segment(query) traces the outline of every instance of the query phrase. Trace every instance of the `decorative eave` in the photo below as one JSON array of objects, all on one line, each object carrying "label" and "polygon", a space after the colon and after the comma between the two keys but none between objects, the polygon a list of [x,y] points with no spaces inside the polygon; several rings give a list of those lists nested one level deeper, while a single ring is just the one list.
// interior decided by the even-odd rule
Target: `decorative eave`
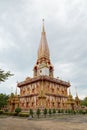
[{"label": "decorative eave", "polygon": [[75,104],[75,101],[73,100],[71,101],[67,101],[66,104]]},{"label": "decorative eave", "polygon": [[48,81],[52,83],[54,83],[62,85],[66,87],[70,87],[71,86],[70,83],[56,78],[54,78],[47,76],[40,76],[32,78],[31,78],[28,80],[26,80],[17,84],[17,88],[18,86],[19,88],[27,85],[33,83],[40,81]]},{"label": "decorative eave", "polygon": [[[30,94],[22,96],[19,96],[19,98],[25,98],[29,97],[38,96],[40,98],[46,98],[47,95],[48,96],[59,97],[69,98],[68,97],[68,96],[57,94],[55,94],[45,93],[44,96],[39,96],[39,94],[37,93],[35,94]],[[45,96],[45,95],[46,95],[46,96]]]},{"label": "decorative eave", "polygon": [[46,93],[47,97],[48,96],[60,97],[68,98],[68,96],[66,96],[58,94],[54,94]]},{"label": "decorative eave", "polygon": [[30,95],[19,96],[19,98],[24,98],[27,97],[25,98],[29,97],[38,96],[38,94],[28,94]]}]

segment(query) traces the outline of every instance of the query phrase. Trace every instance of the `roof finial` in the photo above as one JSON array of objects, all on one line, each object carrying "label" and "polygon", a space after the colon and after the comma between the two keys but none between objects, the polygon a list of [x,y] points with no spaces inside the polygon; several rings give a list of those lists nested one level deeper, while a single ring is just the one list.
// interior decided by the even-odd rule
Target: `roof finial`
[{"label": "roof finial", "polygon": [[[17,84],[16,87],[15,95],[17,95]],[[16,83],[18,84],[18,80]]]},{"label": "roof finial", "polygon": [[17,95],[17,85],[16,88],[15,95]]},{"label": "roof finial", "polygon": [[78,97],[77,88],[78,87],[75,87],[76,93],[76,97]]},{"label": "roof finial", "polygon": [[69,95],[71,95],[71,92],[69,88]]},{"label": "roof finial", "polygon": [[43,24],[42,27],[42,32],[44,32],[45,34],[44,23],[44,19],[42,19]]},{"label": "roof finial", "polygon": [[13,92],[13,87],[11,85],[11,95]]}]

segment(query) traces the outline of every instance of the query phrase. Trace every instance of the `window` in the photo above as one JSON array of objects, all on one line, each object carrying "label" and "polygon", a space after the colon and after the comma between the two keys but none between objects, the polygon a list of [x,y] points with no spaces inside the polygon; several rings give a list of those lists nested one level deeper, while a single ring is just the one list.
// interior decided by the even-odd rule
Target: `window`
[{"label": "window", "polygon": [[32,89],[32,93],[36,92],[35,91],[35,89]]},{"label": "window", "polygon": [[28,101],[26,104],[26,107],[28,107]]},{"label": "window", "polygon": [[52,93],[54,93],[54,88],[52,88]]}]

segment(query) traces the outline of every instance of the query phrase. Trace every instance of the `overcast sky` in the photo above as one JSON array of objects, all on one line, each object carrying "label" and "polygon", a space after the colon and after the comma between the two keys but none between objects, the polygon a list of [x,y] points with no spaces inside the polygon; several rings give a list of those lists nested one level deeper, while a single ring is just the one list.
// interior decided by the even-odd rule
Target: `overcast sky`
[{"label": "overcast sky", "polygon": [[37,56],[37,52],[39,45],[41,34],[42,20],[44,17],[45,21],[45,27],[49,49],[50,49],[51,61],[54,66],[54,73],[55,77],[61,77],[59,78],[66,81],[70,81],[71,85],[71,91],[74,97],[76,93],[75,87],[77,88],[78,94],[80,98],[84,98],[87,94],[87,0],[32,0],[0,0],[0,68],[7,71],[10,70],[14,75],[15,76],[9,78],[6,82],[0,84],[0,93],[5,93],[10,94],[11,92],[15,92],[16,87],[16,83],[18,80],[18,82],[22,81],[28,76],[33,76],[33,68],[36,62]]}]

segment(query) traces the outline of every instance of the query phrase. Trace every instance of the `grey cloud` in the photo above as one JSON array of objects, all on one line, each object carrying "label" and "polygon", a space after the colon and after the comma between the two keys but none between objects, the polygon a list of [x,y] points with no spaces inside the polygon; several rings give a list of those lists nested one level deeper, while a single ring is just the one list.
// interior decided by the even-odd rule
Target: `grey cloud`
[{"label": "grey cloud", "polygon": [[[41,20],[45,15],[45,28],[47,36],[48,43],[49,45],[52,64],[54,65],[55,69],[55,75],[64,78],[64,80],[70,80],[73,87],[74,85],[79,86],[79,88],[80,98],[83,93],[81,95],[82,88],[86,89],[87,80],[86,82],[87,73],[86,71],[87,67],[87,33],[87,2],[84,0],[76,0],[70,1],[72,0],[63,1],[59,0],[54,2],[55,1],[49,1],[43,0],[45,1],[36,0],[38,1],[32,0],[25,0],[27,1],[21,0],[14,0],[16,1],[8,0],[9,1],[3,0],[5,1],[0,1],[0,55],[0,62],[6,65],[8,69],[13,71],[15,74],[14,78],[5,83],[0,85],[5,86],[2,88],[1,86],[1,91],[5,92],[7,86],[11,84],[13,84],[14,88],[15,88],[14,82],[17,80],[21,81],[24,78],[28,75],[32,75],[32,73],[33,67],[36,61],[37,56],[37,52],[39,44],[41,32]],[[86,96],[86,92],[84,92],[84,96]],[[10,90],[8,90],[8,93],[10,93]],[[63,64],[67,66],[64,67]]]}]

